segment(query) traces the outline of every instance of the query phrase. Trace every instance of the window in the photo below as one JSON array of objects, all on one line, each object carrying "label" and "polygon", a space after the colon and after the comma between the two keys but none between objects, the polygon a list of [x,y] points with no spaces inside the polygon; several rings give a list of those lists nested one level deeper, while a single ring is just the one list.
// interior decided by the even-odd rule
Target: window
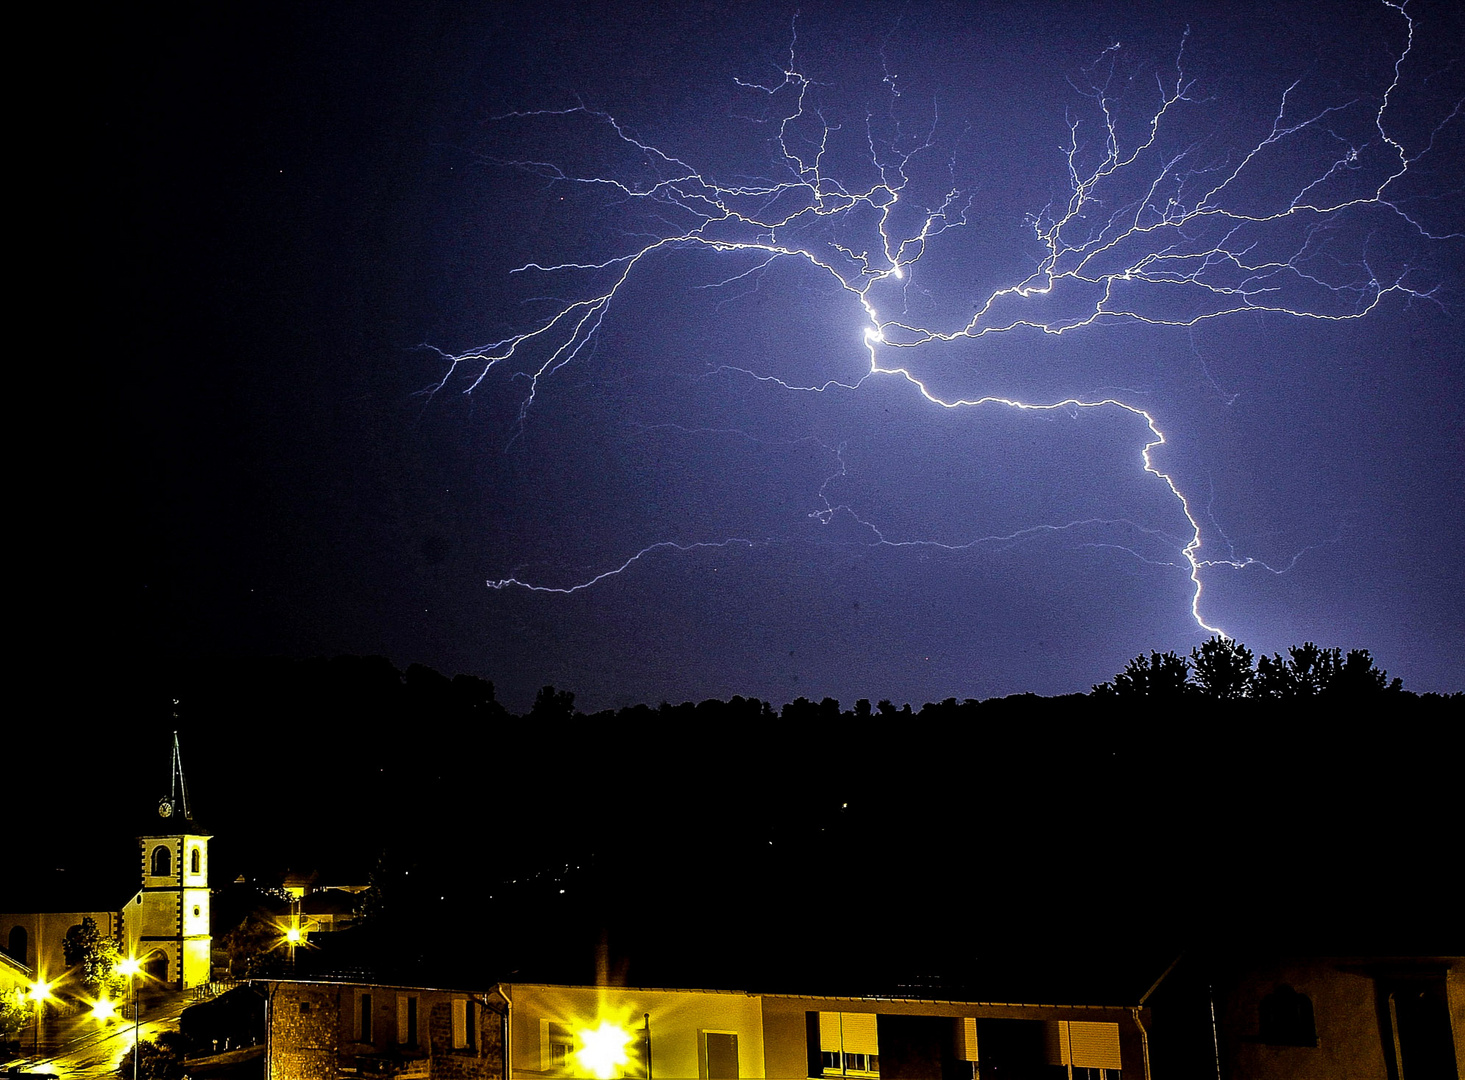
[{"label": "window", "polygon": [[1445,974],[1419,973],[1382,979],[1376,982],[1377,991],[1383,998],[1389,1030],[1385,1034],[1385,1056],[1390,1076],[1414,1080],[1421,1078],[1455,1076],[1456,1046],[1452,1033]]},{"label": "window", "polygon": [[1046,1060],[1049,1064],[1070,1066],[1074,1077],[1083,1080],[1109,1080],[1106,1074],[1115,1073],[1121,1068],[1121,1052],[1118,1025],[1113,1023],[1081,1021],[1054,1021],[1044,1023],[1044,1036],[1046,1047]]},{"label": "window", "polygon": [[1259,1041],[1268,1045],[1317,1046],[1317,1040],[1312,1003],[1308,997],[1283,983],[1261,1000],[1259,1007]]},{"label": "window", "polygon": [[7,951],[11,957],[26,964],[28,936],[25,928],[18,925],[12,928],[9,934]]},{"label": "window", "polygon": [[822,1069],[823,1076],[879,1077],[878,1027],[876,1013],[830,1013],[820,1012],[818,1016]]},{"label": "window", "polygon": [[398,1017],[397,1022],[397,1040],[400,1045],[416,1048],[418,1041],[418,999],[416,995],[405,995],[399,994],[397,998]]},{"label": "window", "polygon": [[372,993],[359,991],[358,1030],[358,1041],[368,1043],[373,1042],[372,1015]]},{"label": "window", "polygon": [[159,877],[171,876],[171,852],[168,847],[160,845],[152,851],[150,876]]},{"label": "window", "polygon": [[736,1080],[739,1076],[738,1043],[736,1033],[724,1031],[705,1031],[703,1035],[704,1045],[704,1069],[703,1076],[710,1080]]},{"label": "window", "polygon": [[194,875],[200,874],[201,860],[200,848],[196,846],[191,849],[191,868],[190,872]]},{"label": "window", "polygon": [[540,1023],[540,1072],[565,1071],[572,1065],[572,1057],[574,1050],[573,1034],[568,1024],[542,1019]]}]

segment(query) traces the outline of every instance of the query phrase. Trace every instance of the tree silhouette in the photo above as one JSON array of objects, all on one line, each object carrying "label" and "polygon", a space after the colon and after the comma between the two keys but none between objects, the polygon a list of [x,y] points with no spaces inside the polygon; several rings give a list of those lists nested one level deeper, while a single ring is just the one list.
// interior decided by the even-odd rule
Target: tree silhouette
[{"label": "tree silhouette", "polygon": [[1252,652],[1239,642],[1218,634],[1191,651],[1191,663],[1195,679],[1195,686],[1202,695],[1209,698],[1228,700],[1246,697],[1252,693],[1254,677]]},{"label": "tree silhouette", "polygon": [[1402,691],[1402,680],[1396,678],[1390,682],[1385,671],[1376,667],[1367,649],[1350,650],[1345,657],[1339,648],[1323,649],[1311,642],[1289,648],[1287,660],[1276,654],[1271,657],[1264,656],[1258,661],[1255,688],[1256,696],[1277,699],[1341,695],[1371,697]]},{"label": "tree silhouette", "polygon": [[1115,676],[1112,682],[1096,685],[1093,689],[1099,696],[1142,697],[1164,699],[1179,699],[1188,693],[1189,661],[1170,650],[1164,654],[1150,652],[1148,660],[1142,655],[1131,660],[1124,670]]},{"label": "tree silhouette", "polygon": [[[185,1059],[187,1040],[179,1031],[163,1031],[153,1040],[143,1040],[123,1058],[118,1067],[117,1075],[127,1077],[136,1074],[145,1080],[182,1080],[186,1076]],[[139,1060],[134,1067],[133,1053],[138,1053]]]},{"label": "tree silhouette", "polygon": [[1388,680],[1387,672],[1376,667],[1368,649],[1350,650],[1343,662],[1335,666],[1328,690],[1334,693],[1368,697],[1403,692],[1402,679]]},{"label": "tree silhouette", "polygon": [[573,719],[575,715],[574,704],[575,694],[569,691],[557,691],[551,684],[540,688],[528,718],[540,723],[562,723]]},{"label": "tree silhouette", "polygon": [[1215,700],[1235,700],[1244,698],[1287,699],[1333,696],[1370,698],[1403,692],[1402,679],[1389,680],[1385,671],[1377,667],[1367,649],[1353,649],[1344,655],[1339,648],[1324,649],[1311,642],[1289,648],[1286,660],[1278,654],[1260,657],[1253,670],[1251,650],[1237,641],[1217,635],[1192,650],[1188,659],[1171,652],[1136,656],[1112,681],[1095,685],[1092,689],[1096,697],[1138,697],[1172,699],[1190,695]]}]

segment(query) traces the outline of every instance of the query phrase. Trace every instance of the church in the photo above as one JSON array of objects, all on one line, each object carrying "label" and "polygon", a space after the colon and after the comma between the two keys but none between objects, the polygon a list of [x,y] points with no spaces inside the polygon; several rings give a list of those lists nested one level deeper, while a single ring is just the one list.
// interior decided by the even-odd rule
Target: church
[{"label": "church", "polygon": [[140,961],[153,984],[181,991],[208,983],[211,973],[211,955],[208,833],[193,819],[176,733],[173,739],[170,789],[138,837],[138,886],[120,904],[116,894],[94,898],[64,898],[48,910],[0,913],[0,948],[14,961],[27,968],[33,981],[54,983],[68,971],[62,945],[67,931],[91,917],[102,936],[117,939],[124,954]]}]

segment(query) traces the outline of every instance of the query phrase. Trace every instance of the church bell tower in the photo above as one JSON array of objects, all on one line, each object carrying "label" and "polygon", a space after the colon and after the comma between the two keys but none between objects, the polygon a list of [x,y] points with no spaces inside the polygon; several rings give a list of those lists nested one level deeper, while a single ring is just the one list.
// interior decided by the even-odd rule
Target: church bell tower
[{"label": "church bell tower", "polygon": [[129,949],[158,983],[177,989],[188,989],[208,982],[211,974],[210,897],[208,885],[208,842],[211,836],[194,821],[184,776],[176,730],[173,737],[170,793],[160,799],[150,826],[139,837],[142,885],[123,912],[123,931]]}]

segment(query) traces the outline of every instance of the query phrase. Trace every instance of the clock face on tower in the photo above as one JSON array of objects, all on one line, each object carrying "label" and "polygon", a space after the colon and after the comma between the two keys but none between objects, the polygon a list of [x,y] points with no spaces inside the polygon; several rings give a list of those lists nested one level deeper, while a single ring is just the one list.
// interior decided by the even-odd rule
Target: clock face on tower
[{"label": "clock face on tower", "polygon": [[167,798],[163,798],[158,805],[158,812],[160,817],[166,819],[171,817],[173,813],[173,804],[171,800]]}]

